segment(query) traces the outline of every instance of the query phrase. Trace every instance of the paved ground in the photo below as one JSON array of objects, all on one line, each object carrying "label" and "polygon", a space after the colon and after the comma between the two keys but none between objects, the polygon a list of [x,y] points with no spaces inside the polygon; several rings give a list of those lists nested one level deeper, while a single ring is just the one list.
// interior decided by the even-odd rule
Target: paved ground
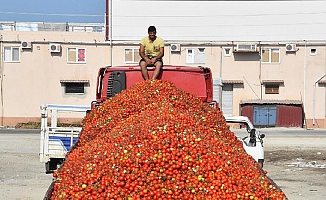
[{"label": "paved ground", "polygon": [[[326,130],[319,130],[315,131],[311,130],[295,129],[290,130],[282,129],[274,129],[274,132],[270,130],[269,131],[262,129],[261,132],[266,132],[265,145],[265,168],[268,173],[267,175],[273,179],[285,193],[290,200],[318,200],[325,199],[326,195]],[[280,132],[284,131],[288,134],[282,135],[275,134],[275,130]]]},{"label": "paved ground", "polygon": [[40,163],[38,154],[40,143],[39,134],[35,133],[22,134],[16,133],[9,133],[11,134],[4,133],[1,129],[0,136],[0,200],[36,200],[43,199],[44,195],[52,180],[52,174],[45,174],[45,169],[44,164]]},{"label": "paved ground", "polygon": [[[268,176],[274,180],[286,194],[289,200],[317,200],[326,198],[326,130],[319,130],[315,131],[300,129],[261,129],[261,132],[266,133],[265,144],[265,164],[264,168],[268,171]],[[0,130],[0,200],[32,200],[43,199],[46,192],[52,181],[52,174],[45,174],[45,169],[44,164],[39,162],[39,136],[38,131],[32,130]]]}]

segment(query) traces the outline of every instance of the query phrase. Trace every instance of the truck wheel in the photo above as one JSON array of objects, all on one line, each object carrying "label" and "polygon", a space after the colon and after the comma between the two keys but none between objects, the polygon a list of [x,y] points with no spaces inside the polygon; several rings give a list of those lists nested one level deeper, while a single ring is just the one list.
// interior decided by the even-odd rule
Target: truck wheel
[{"label": "truck wheel", "polygon": [[62,164],[63,160],[64,159],[53,158],[55,159],[49,159],[51,160],[46,163],[45,164],[46,171],[47,175],[49,173],[54,173],[52,172],[58,169],[58,165],[59,166]]},{"label": "truck wheel", "polygon": [[259,167],[263,168],[264,160],[265,159],[258,159],[258,163]]},{"label": "truck wheel", "polygon": [[45,163],[46,174],[53,173],[53,165],[50,160],[49,162]]}]

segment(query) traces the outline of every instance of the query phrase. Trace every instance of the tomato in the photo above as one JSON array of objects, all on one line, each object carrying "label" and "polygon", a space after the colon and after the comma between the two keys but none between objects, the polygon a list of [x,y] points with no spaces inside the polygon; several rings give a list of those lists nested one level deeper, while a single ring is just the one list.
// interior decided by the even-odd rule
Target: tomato
[{"label": "tomato", "polygon": [[244,150],[241,143],[229,129],[224,120],[222,112],[207,105],[193,95],[177,88],[170,82],[159,80],[153,81],[143,81],[124,91],[95,108],[85,117],[82,124],[83,129],[79,139],[72,151],[68,153],[65,161],[61,168],[52,176],[56,179],[50,199],[185,199],[286,199],[285,194],[257,167],[257,163]]}]

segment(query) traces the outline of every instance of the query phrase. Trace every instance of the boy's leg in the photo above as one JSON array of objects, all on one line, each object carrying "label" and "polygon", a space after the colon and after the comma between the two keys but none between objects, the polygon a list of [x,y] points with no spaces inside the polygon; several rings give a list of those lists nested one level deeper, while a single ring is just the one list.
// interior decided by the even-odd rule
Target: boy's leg
[{"label": "boy's leg", "polygon": [[149,79],[149,75],[148,74],[146,61],[142,59],[139,63],[141,70],[142,76],[144,80],[148,80]]},{"label": "boy's leg", "polygon": [[160,72],[162,67],[163,67],[163,62],[161,60],[157,60],[154,65],[155,65],[155,69],[153,73],[152,79],[157,79],[158,76]]}]

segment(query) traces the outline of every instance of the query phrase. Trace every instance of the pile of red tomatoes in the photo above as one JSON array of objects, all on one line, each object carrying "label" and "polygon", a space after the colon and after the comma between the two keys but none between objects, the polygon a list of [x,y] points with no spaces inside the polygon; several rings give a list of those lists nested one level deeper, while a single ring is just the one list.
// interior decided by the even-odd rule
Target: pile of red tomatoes
[{"label": "pile of red tomatoes", "polygon": [[172,83],[159,80],[152,81],[148,80],[140,83],[108,100],[90,112],[84,119],[82,133],[75,147],[67,155],[66,160],[59,170],[53,174],[56,179],[50,199],[119,199],[124,200],[151,199],[200,199],[204,200],[215,199],[287,199],[284,194],[262,171],[252,157],[247,154],[242,146],[242,144],[230,130],[226,124],[221,111],[216,110],[190,94],[175,87]]}]

